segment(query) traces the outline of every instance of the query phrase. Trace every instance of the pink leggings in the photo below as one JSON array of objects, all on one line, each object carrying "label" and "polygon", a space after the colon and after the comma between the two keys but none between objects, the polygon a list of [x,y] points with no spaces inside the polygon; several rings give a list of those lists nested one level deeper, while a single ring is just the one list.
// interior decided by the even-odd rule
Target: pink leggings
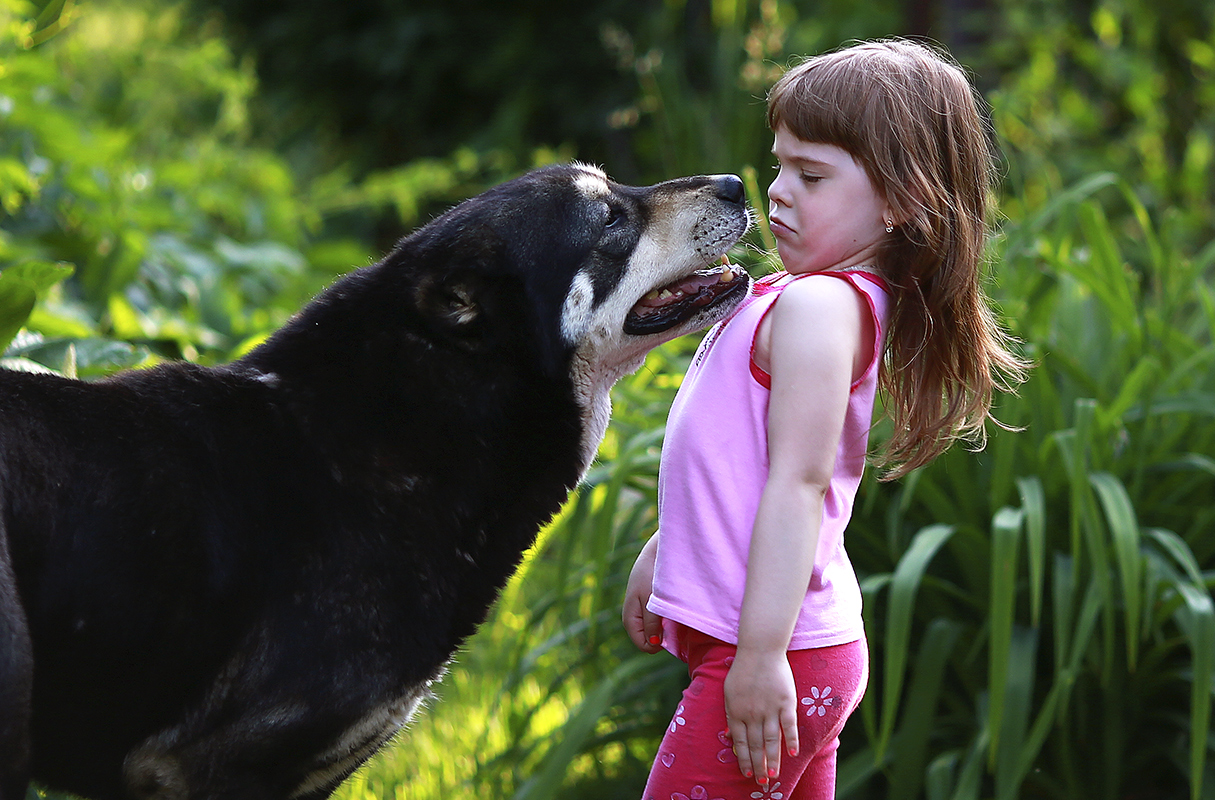
[{"label": "pink leggings", "polygon": [[864,639],[837,646],[788,652],[799,700],[799,755],[793,758],[782,752],[780,774],[765,787],[742,775],[733,751],[725,717],[723,687],[736,647],[681,625],[677,647],[689,666],[690,681],[660,746],[642,800],[831,800],[835,795],[836,753],[843,724],[862,699],[868,677],[868,649]]}]

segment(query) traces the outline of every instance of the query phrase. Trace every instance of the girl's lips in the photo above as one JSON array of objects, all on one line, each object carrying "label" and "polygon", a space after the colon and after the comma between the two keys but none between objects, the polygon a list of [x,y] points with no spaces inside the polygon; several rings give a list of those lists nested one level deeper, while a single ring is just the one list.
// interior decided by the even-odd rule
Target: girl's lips
[{"label": "girl's lips", "polygon": [[769,226],[773,234],[777,236],[786,236],[791,235],[794,233],[792,229],[775,217],[771,217],[769,220]]}]

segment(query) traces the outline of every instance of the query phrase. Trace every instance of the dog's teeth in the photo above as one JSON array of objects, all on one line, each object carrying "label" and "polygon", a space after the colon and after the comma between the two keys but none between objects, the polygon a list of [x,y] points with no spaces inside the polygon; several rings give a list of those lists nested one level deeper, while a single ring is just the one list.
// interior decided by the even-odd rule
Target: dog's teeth
[{"label": "dog's teeth", "polygon": [[721,273],[718,282],[721,283],[728,283],[734,279],[734,274],[732,270],[726,270]]},{"label": "dog's teeth", "polygon": [[664,299],[674,296],[672,292],[664,288],[659,295],[659,298]]},{"label": "dog's teeth", "polygon": [[660,294],[658,289],[654,289],[645,295],[643,299],[646,300],[653,300],[659,298]]}]

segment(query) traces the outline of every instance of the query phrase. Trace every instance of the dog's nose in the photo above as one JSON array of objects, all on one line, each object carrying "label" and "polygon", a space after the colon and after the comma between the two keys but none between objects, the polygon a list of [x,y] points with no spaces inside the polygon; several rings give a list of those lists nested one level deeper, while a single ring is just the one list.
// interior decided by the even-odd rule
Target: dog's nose
[{"label": "dog's nose", "polygon": [[742,205],[745,200],[745,191],[743,182],[737,175],[727,174],[712,177],[715,194],[719,199]]}]

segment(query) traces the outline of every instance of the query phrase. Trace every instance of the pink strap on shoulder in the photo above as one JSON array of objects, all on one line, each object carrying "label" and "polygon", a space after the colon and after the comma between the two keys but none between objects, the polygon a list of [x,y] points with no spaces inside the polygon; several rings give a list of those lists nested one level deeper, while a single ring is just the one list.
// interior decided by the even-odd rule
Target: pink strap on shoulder
[{"label": "pink strap on shoulder", "polygon": [[[858,379],[851,384],[850,391],[856,388],[873,367],[880,355],[883,332],[873,298],[853,281],[854,276],[866,279],[889,294],[889,284],[880,276],[866,271],[819,271],[794,277],[793,281],[814,275],[822,275],[836,277],[845,281],[864,297],[868,306],[875,331],[873,352],[866,368]],[[754,379],[766,389],[771,389],[771,375],[756,364],[755,357],[756,343],[760,327],[776,302],[773,302],[763,313],[756,325],[750,349],[749,368]],[[774,286],[770,283],[766,284],[761,293],[782,290],[790,285],[791,281],[781,286]]]}]

